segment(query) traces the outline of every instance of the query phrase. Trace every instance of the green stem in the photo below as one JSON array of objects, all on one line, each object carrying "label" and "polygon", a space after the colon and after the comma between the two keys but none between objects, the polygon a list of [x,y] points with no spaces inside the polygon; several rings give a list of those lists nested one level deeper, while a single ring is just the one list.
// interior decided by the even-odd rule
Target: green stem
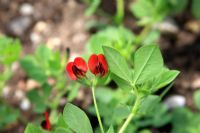
[{"label": "green stem", "polygon": [[150,25],[146,25],[142,31],[140,33],[138,37],[138,39],[136,43],[139,44],[141,44],[144,38],[151,30],[151,25],[149,24]]},{"label": "green stem", "polygon": [[92,86],[92,92],[93,100],[96,112],[98,120],[100,127],[102,133],[104,133],[104,129],[102,125],[102,121],[101,120],[100,115],[97,104],[95,94],[95,86],[96,84],[94,79]]},{"label": "green stem", "polygon": [[124,15],[124,0],[116,0],[117,4],[116,2],[117,6],[117,10],[115,18],[116,23],[119,24],[122,22]]},{"label": "green stem", "polygon": [[126,120],[120,129],[118,133],[124,133],[127,127],[133,118],[136,114],[138,109],[138,107],[140,103],[140,97],[138,96],[137,95],[135,103],[132,109],[132,112],[131,112]]}]

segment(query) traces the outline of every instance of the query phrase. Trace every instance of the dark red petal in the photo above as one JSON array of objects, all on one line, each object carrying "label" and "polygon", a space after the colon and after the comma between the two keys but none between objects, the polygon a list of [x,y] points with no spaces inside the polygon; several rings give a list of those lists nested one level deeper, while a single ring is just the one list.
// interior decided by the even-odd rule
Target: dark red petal
[{"label": "dark red petal", "polygon": [[44,114],[45,118],[45,119],[46,120],[42,121],[41,126],[46,130],[51,130],[50,120],[49,119],[49,114],[47,110]]},{"label": "dark red petal", "polygon": [[88,66],[91,72],[96,75],[99,73],[98,69],[97,69],[99,64],[98,57],[97,55],[93,54],[92,54],[89,59],[88,62]]},{"label": "dark red petal", "polygon": [[108,72],[108,67],[107,62],[103,54],[99,54],[98,57],[99,63],[101,63],[103,68],[105,72],[104,75],[101,76],[105,76]]},{"label": "dark red petal", "polygon": [[79,57],[77,57],[76,59],[75,57],[74,64],[78,69],[79,69],[86,73],[88,68],[87,69],[87,65],[83,58]]},{"label": "dark red petal", "polygon": [[43,129],[47,130],[51,130],[50,123],[51,122],[45,120],[43,121],[42,121],[41,125]]},{"label": "dark red petal", "polygon": [[66,71],[67,71],[69,76],[72,80],[76,80],[77,78],[73,72],[72,68],[73,64],[73,62],[69,62],[66,67]]}]

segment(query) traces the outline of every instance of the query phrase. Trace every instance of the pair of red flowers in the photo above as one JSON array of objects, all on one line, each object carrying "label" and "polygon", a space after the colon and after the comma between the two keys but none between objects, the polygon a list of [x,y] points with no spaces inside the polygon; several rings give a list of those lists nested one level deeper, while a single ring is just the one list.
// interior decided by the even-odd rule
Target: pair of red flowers
[{"label": "pair of red flowers", "polygon": [[96,76],[98,75],[102,77],[106,76],[106,75],[108,72],[108,67],[107,62],[103,54],[95,55],[97,54],[92,54],[89,59],[88,62],[88,67],[87,65],[83,58],[79,57],[75,58],[74,62],[69,62],[66,67],[66,71],[68,72],[69,77],[73,80],[75,80],[80,79],[85,77],[89,66],[90,71]]}]

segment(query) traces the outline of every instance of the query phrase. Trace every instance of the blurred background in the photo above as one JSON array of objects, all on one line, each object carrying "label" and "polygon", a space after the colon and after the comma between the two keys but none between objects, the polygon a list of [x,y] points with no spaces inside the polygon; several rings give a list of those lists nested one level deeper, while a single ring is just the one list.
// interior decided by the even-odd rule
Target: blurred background
[{"label": "blurred background", "polygon": [[[50,110],[52,124],[56,124],[56,119],[59,113],[67,102],[72,102],[83,109],[87,113],[96,132],[99,133],[98,124],[93,109],[91,94],[90,89],[73,82],[69,80],[65,72],[65,66],[67,62],[77,56],[84,56],[86,59],[90,53],[98,53],[98,46],[109,45],[118,49],[128,62],[136,49],[141,46],[154,43],[158,44],[161,50],[167,67],[178,70],[181,72],[169,92],[165,95],[156,112],[148,114],[144,117],[139,118],[131,124],[127,133],[199,133],[200,131],[200,93],[199,89],[200,85],[200,0],[92,0],[0,0],[0,133],[22,133],[28,122],[32,122],[39,125],[43,118],[43,114],[45,110]],[[109,121],[108,117],[111,117],[113,109],[117,107],[121,97],[120,89],[112,80],[107,84],[107,88],[99,89],[99,93],[108,94],[105,101],[105,95],[98,95],[97,98],[100,104],[108,110],[103,113],[103,124],[108,127],[110,123],[119,124],[123,118],[116,114],[119,118],[114,119],[117,116],[113,116],[113,121]],[[129,99],[127,98],[122,102],[126,103]]]}]

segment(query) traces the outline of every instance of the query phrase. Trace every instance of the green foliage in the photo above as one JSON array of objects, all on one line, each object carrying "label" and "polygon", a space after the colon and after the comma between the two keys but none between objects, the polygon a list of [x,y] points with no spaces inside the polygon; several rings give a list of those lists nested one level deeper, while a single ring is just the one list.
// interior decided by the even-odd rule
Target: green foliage
[{"label": "green foliage", "polygon": [[151,78],[148,77],[151,77],[156,74],[159,73],[163,66],[163,61],[162,56],[160,52],[159,47],[156,45],[147,45],[149,46],[145,46],[137,50],[134,57],[134,77],[133,75],[134,84],[140,84],[145,82]]},{"label": "green foliage", "polygon": [[139,18],[139,24],[142,25],[150,25],[159,22],[163,20],[168,16],[172,14],[177,14],[181,12],[186,8],[188,1],[188,0],[152,0],[137,0],[137,1],[132,3],[130,7],[130,9],[134,15],[138,18]]},{"label": "green foliage", "polygon": [[2,36],[0,36],[0,64],[8,65],[12,65],[11,64],[19,59],[20,54],[22,47],[21,49],[21,44],[19,40],[16,39],[16,40],[6,37]]},{"label": "green foliage", "polygon": [[153,79],[153,82],[155,82],[155,84],[152,88],[153,93],[154,92],[170,83],[177,77],[180,72],[176,70],[168,70],[167,68],[163,68],[159,74]]},{"label": "green foliage", "polygon": [[28,124],[24,132],[25,133],[47,133],[44,131],[40,128],[39,127],[32,124]]},{"label": "green foliage", "polygon": [[141,103],[140,106],[138,113],[139,114],[141,115],[145,115],[151,112],[152,112],[152,110],[156,107],[154,106],[158,106],[157,105],[160,101],[160,97],[155,95],[148,95],[148,96],[143,98]]},{"label": "green foliage", "polygon": [[87,16],[90,16],[94,14],[98,8],[101,2],[101,0],[90,0],[86,1],[86,0],[84,1],[89,5],[85,12],[86,17]]},{"label": "green foliage", "polygon": [[199,9],[200,1],[198,0],[192,0],[192,12],[193,16],[197,18],[198,19],[200,19],[200,7]]},{"label": "green foliage", "polygon": [[132,77],[131,72],[130,74],[129,69],[125,59],[121,56],[119,52],[118,52],[112,48],[104,46],[103,48],[105,56],[109,66],[110,70],[112,70],[111,72],[118,76],[119,77],[125,80],[130,82]]},{"label": "green foliage", "polygon": [[35,112],[42,113],[46,110],[48,101],[48,98],[51,92],[51,87],[47,84],[43,84],[43,87],[42,85],[41,90],[34,89],[30,91],[29,91],[27,95],[29,99],[33,104],[33,108]]},{"label": "green foliage", "polygon": [[176,109],[173,113],[172,120],[173,128],[171,132],[172,133],[196,133],[200,132],[200,114],[194,113],[189,110],[190,109],[184,108],[180,108]]},{"label": "green foliage", "polygon": [[110,126],[109,131],[108,129],[107,133],[114,133],[114,131],[113,126]]},{"label": "green foliage", "polygon": [[69,103],[65,106],[63,113],[64,120],[66,123],[70,128],[71,129],[77,133],[93,133],[91,125],[89,120],[85,113],[80,109],[77,107]]},{"label": "green foliage", "polygon": [[5,105],[1,103],[0,106],[0,130],[4,127],[8,125],[9,124],[16,122],[16,120],[17,120],[19,116],[19,112],[16,110],[15,110],[9,106],[7,105]]},{"label": "green foliage", "polygon": [[21,63],[20,61],[22,67],[30,77],[31,78],[41,83],[42,84],[47,80],[47,76],[45,72],[45,70],[41,69],[40,64],[39,66],[39,62],[37,62],[33,56],[25,56],[21,61]]},{"label": "green foliage", "polygon": [[46,82],[48,76],[51,76],[55,77],[62,74],[63,70],[62,69],[62,63],[60,55],[58,52],[54,52],[49,49],[44,45],[42,45],[38,47],[34,55],[29,55],[24,57],[20,62],[22,67],[28,75],[31,78],[41,83],[42,84]]},{"label": "green foliage", "polygon": [[105,29],[92,36],[87,43],[88,48],[87,49],[89,53],[94,53],[98,54],[99,53],[103,53],[102,45],[103,46],[109,46],[114,48],[120,51],[121,54],[127,59],[129,59],[131,56],[132,51],[134,48],[134,44],[135,38],[134,34],[130,31],[126,29],[123,27],[115,28],[117,27],[109,27]]},{"label": "green foliage", "polygon": [[[146,116],[155,109],[158,105],[160,101],[160,97],[155,95],[150,95],[154,92],[172,82],[179,73],[178,71],[170,70],[164,67],[162,56],[158,46],[156,45],[147,45],[140,48],[136,51],[134,55],[133,62],[134,70],[130,69],[126,62],[120,53],[116,50],[107,46],[103,46],[103,50],[109,66],[111,73],[111,78],[116,81],[119,87],[127,87],[130,89],[123,89],[123,93],[128,93],[126,94],[133,95],[129,92],[133,91],[135,97],[139,97],[140,100],[136,99],[130,99],[128,96],[127,99],[124,103],[126,108],[131,101],[139,102],[139,106],[135,105],[137,109],[136,111],[137,117],[142,116]],[[121,117],[118,115],[115,116],[110,114],[109,118],[112,118],[110,122],[106,125],[117,125],[115,122],[119,124],[117,118],[121,118],[121,120],[127,117],[128,113],[130,113],[130,109],[123,108],[122,110],[116,109],[117,104],[112,103],[109,99],[103,106],[103,98],[100,98],[101,103],[101,107],[104,106],[102,115],[108,117],[109,111],[107,113],[106,108],[110,107],[111,112],[112,112],[111,108],[115,108],[114,113],[116,110],[120,111],[116,114],[126,114]],[[121,102],[121,97],[114,102]],[[166,118],[166,123],[170,119]],[[110,93],[111,100],[113,96]],[[157,119],[153,119],[154,123]],[[135,131],[137,128],[135,126]],[[105,94],[109,94],[108,92]],[[98,99],[98,94],[97,97]]]},{"label": "green foliage", "polygon": [[200,90],[197,90],[194,94],[194,95],[193,99],[195,100],[193,100],[196,107],[200,110]]},{"label": "green foliage", "polygon": [[[69,101],[72,101],[77,93],[80,87],[79,85],[73,83],[68,85],[66,85],[66,78],[64,74],[65,69],[65,65],[66,59],[61,57],[61,53],[59,52],[55,52],[51,50],[44,45],[40,45],[36,50],[34,54],[25,56],[20,62],[21,66],[28,76],[30,78],[40,83],[40,87],[36,89],[37,88],[35,88],[29,92],[28,93],[28,97],[32,103],[33,105],[33,110],[36,112],[41,113],[45,111],[48,107],[52,109],[52,110],[56,110],[59,105],[60,99],[67,92],[69,92]],[[53,88],[56,93],[58,94],[51,99],[49,98],[51,94]],[[56,81],[52,86],[49,85],[48,80],[50,78]],[[72,88],[74,89],[69,89]]]},{"label": "green foliage", "polygon": [[57,122],[55,132],[53,133],[73,133],[69,128],[67,124],[65,123],[63,115],[60,115]]},{"label": "green foliage", "polygon": [[3,36],[0,36],[0,64],[2,68],[3,66],[3,70],[4,71],[0,72],[0,92],[7,80],[9,80],[12,75],[11,67],[13,63],[19,59],[21,51],[22,47],[21,49],[21,44],[19,40],[15,39],[15,40],[11,38]]}]

